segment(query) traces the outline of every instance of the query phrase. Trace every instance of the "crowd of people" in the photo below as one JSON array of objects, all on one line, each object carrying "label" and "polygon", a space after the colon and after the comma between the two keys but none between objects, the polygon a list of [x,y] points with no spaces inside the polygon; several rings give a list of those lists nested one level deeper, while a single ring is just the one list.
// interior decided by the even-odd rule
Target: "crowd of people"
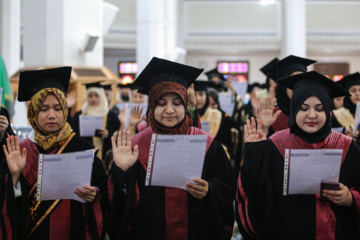
[{"label": "crowd of people", "polygon": [[[360,73],[352,73],[336,83],[316,71],[308,71],[307,67],[317,61],[291,55],[280,60],[275,58],[260,69],[266,77],[265,84],[254,83],[248,86],[248,101],[237,93],[229,76],[225,77],[216,68],[205,73],[208,79],[199,79],[202,69],[154,57],[131,85],[119,84],[120,94],[118,103],[112,104],[112,88],[101,81],[86,84],[86,98],[81,110],[72,115],[68,109],[74,104],[73,96],[67,95],[72,67],[27,71],[20,73],[18,101],[28,101],[27,118],[33,130],[25,140],[19,142],[11,127],[9,114],[2,105],[0,115],[0,140],[4,146],[0,151],[0,239],[207,239],[231,239],[237,226],[243,239],[318,239],[360,239],[360,139],[358,126],[355,126],[357,104],[360,100]],[[185,182],[182,188],[148,184],[150,159],[153,154],[153,134],[165,135],[207,136],[204,157],[192,161],[203,161],[201,175]],[[88,184],[71,189],[78,200],[73,199],[39,200],[38,182],[42,181],[39,160],[44,153],[49,155],[81,152],[93,149],[91,178]],[[306,149],[307,151],[341,149],[339,172],[332,180],[332,188],[323,187],[315,193],[303,192],[292,194],[285,193],[284,189],[287,184],[288,150]],[[90,136],[81,136],[82,120],[84,116],[101,118],[104,124]],[[231,114],[221,108],[220,96],[227,93],[234,103]],[[127,103],[140,104],[129,111],[125,107]],[[181,163],[169,162],[176,167]]]}]

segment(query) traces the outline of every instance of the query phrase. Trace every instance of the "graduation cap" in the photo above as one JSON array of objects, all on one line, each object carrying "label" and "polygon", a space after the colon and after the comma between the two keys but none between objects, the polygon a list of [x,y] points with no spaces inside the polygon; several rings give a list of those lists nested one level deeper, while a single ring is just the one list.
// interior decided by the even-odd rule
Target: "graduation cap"
[{"label": "graduation cap", "polygon": [[349,88],[355,85],[360,85],[360,73],[358,72],[354,72],[356,73],[350,74],[344,77],[343,77],[340,81],[336,82],[346,89],[349,90]]},{"label": "graduation cap", "polygon": [[[308,84],[310,83],[319,85],[319,87],[324,88],[329,94],[330,98],[334,98],[344,96],[351,96],[349,92],[344,88],[330,79],[319,73],[315,71],[309,71],[311,72],[306,72],[304,73],[291,76],[277,80],[277,83],[281,84],[290,89],[294,91],[300,86],[304,84]],[[310,88],[309,91],[311,90]]]},{"label": "graduation cap", "polygon": [[215,68],[207,72],[204,73],[207,75],[209,81],[210,80],[214,77],[218,77],[221,79],[219,80],[225,81],[226,79],[225,80],[224,75],[219,72],[217,68]]},{"label": "graduation cap", "polygon": [[275,67],[276,69],[276,79],[279,79],[284,78],[290,76],[290,74],[296,71],[300,71],[305,72],[307,71],[307,66],[308,66],[316,62],[315,60],[307,59],[292,55],[290,55],[277,62],[276,65],[269,66],[269,68],[273,71]]},{"label": "graduation cap", "polygon": [[274,79],[276,79],[276,68],[272,67],[276,65],[273,65],[280,61],[279,60],[278,58],[275,58],[273,59],[261,68],[260,70],[263,74],[269,78]]},{"label": "graduation cap", "polygon": [[159,58],[153,57],[151,60],[140,74],[135,80],[133,84],[140,87],[139,92],[143,94],[148,94],[149,90],[157,83],[167,81],[176,82],[182,85],[187,88],[195,81],[198,76],[202,73],[203,69],[200,69]]},{"label": "graduation cap", "polygon": [[249,85],[248,84],[247,93],[251,93],[255,88],[263,89],[267,89],[266,86],[266,84],[261,84],[257,82],[254,83]]},{"label": "graduation cap", "polygon": [[197,91],[207,91],[208,88],[214,88],[216,89],[224,87],[222,86],[221,86],[215,82],[207,80],[196,80],[194,83],[194,90]]},{"label": "graduation cap", "polygon": [[31,99],[31,97],[39,91],[45,88],[55,88],[60,90],[65,93],[66,93],[69,85],[72,68],[70,67],[62,67],[58,68],[47,69],[37,70],[32,70],[20,72],[19,81],[18,97],[18,101],[27,101]]},{"label": "graduation cap", "polygon": [[101,88],[105,89],[104,86],[104,85],[99,84],[103,81],[98,81],[100,82],[88,83],[87,83],[82,84],[86,86],[86,89],[93,88]]},{"label": "graduation cap", "polygon": [[112,88],[112,84],[104,84],[106,85],[101,85],[101,87],[105,90],[110,90],[111,92]]}]

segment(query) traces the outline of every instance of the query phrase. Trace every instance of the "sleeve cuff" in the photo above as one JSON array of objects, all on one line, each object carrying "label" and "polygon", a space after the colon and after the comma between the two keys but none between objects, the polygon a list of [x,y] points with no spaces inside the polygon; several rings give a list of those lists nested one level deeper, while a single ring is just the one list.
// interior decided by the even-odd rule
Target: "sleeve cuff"
[{"label": "sleeve cuff", "polygon": [[20,180],[19,180],[16,187],[17,188],[13,187],[14,188],[14,192],[15,198],[23,196],[22,195]]}]

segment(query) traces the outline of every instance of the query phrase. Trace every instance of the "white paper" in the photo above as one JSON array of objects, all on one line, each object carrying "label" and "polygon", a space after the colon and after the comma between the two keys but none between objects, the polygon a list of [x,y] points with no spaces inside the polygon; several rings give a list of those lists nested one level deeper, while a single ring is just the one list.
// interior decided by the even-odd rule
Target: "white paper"
[{"label": "white paper", "polygon": [[119,110],[119,112],[123,110],[125,107],[127,103],[121,102],[123,103],[117,103],[116,105]]},{"label": "white paper", "polygon": [[331,130],[337,132],[342,133],[344,129],[344,127],[337,127],[335,128],[331,128]]},{"label": "white paper", "polygon": [[291,149],[289,152],[289,161],[288,184],[288,194],[320,194],[321,181],[326,180],[338,182],[343,151],[342,149]]},{"label": "white paper", "polygon": [[91,137],[95,136],[95,132],[97,129],[102,130],[100,129],[104,129],[104,117],[102,116],[88,116],[80,115],[79,123],[80,127],[80,136],[85,137]]},{"label": "white paper", "polygon": [[357,102],[356,107],[355,119],[354,123],[353,132],[353,136],[356,136],[356,131],[359,130],[360,130],[359,122],[360,120],[360,102]]},{"label": "white paper", "polygon": [[60,154],[40,154],[39,158],[43,155],[42,172],[42,176],[40,194],[41,201],[45,200],[68,199],[76,200],[82,202],[86,202],[74,193],[77,187],[81,188],[85,185],[90,186],[91,174],[94,155],[94,149],[84,151]]},{"label": "white paper", "polygon": [[240,95],[240,96],[243,100],[246,93],[247,93],[248,83],[246,82],[240,82],[234,81],[233,84],[235,90],[238,95]]},{"label": "white paper", "polygon": [[147,110],[148,106],[148,104],[129,103],[128,103],[125,106],[126,111],[125,114],[126,119],[125,124],[125,128],[128,129],[129,124],[130,120],[131,110],[135,108],[135,107],[139,107],[139,110],[140,112],[142,108],[142,111],[140,117],[140,118],[146,115]]},{"label": "white paper", "polygon": [[228,92],[222,92],[218,93],[218,94],[220,106],[221,109],[231,117],[232,117],[235,105],[235,96]]},{"label": "white paper", "polygon": [[148,163],[153,166],[149,185],[171,187],[185,189],[186,182],[193,182],[193,178],[201,178],[206,149],[207,139],[208,135],[156,135],[156,140],[153,160]]},{"label": "white paper", "polygon": [[206,132],[209,133],[210,133],[210,125],[209,121],[201,121],[201,129]]}]

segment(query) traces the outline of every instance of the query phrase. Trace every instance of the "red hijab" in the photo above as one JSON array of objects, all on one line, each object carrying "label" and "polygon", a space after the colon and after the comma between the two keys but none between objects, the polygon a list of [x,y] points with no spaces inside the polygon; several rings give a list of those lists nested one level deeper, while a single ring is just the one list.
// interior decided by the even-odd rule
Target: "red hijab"
[{"label": "red hijab", "polygon": [[[174,82],[166,81],[168,82],[162,82],[158,83],[151,88],[149,94],[149,109],[148,122],[150,127],[156,132],[162,134],[186,134],[192,125],[192,119],[190,114],[187,110],[187,91],[185,87],[178,83]],[[171,93],[179,95],[182,100],[182,103],[185,109],[185,116],[181,123],[173,127],[167,127],[162,124],[156,120],[154,116],[154,112],[160,98],[167,94],[171,94]]]}]

